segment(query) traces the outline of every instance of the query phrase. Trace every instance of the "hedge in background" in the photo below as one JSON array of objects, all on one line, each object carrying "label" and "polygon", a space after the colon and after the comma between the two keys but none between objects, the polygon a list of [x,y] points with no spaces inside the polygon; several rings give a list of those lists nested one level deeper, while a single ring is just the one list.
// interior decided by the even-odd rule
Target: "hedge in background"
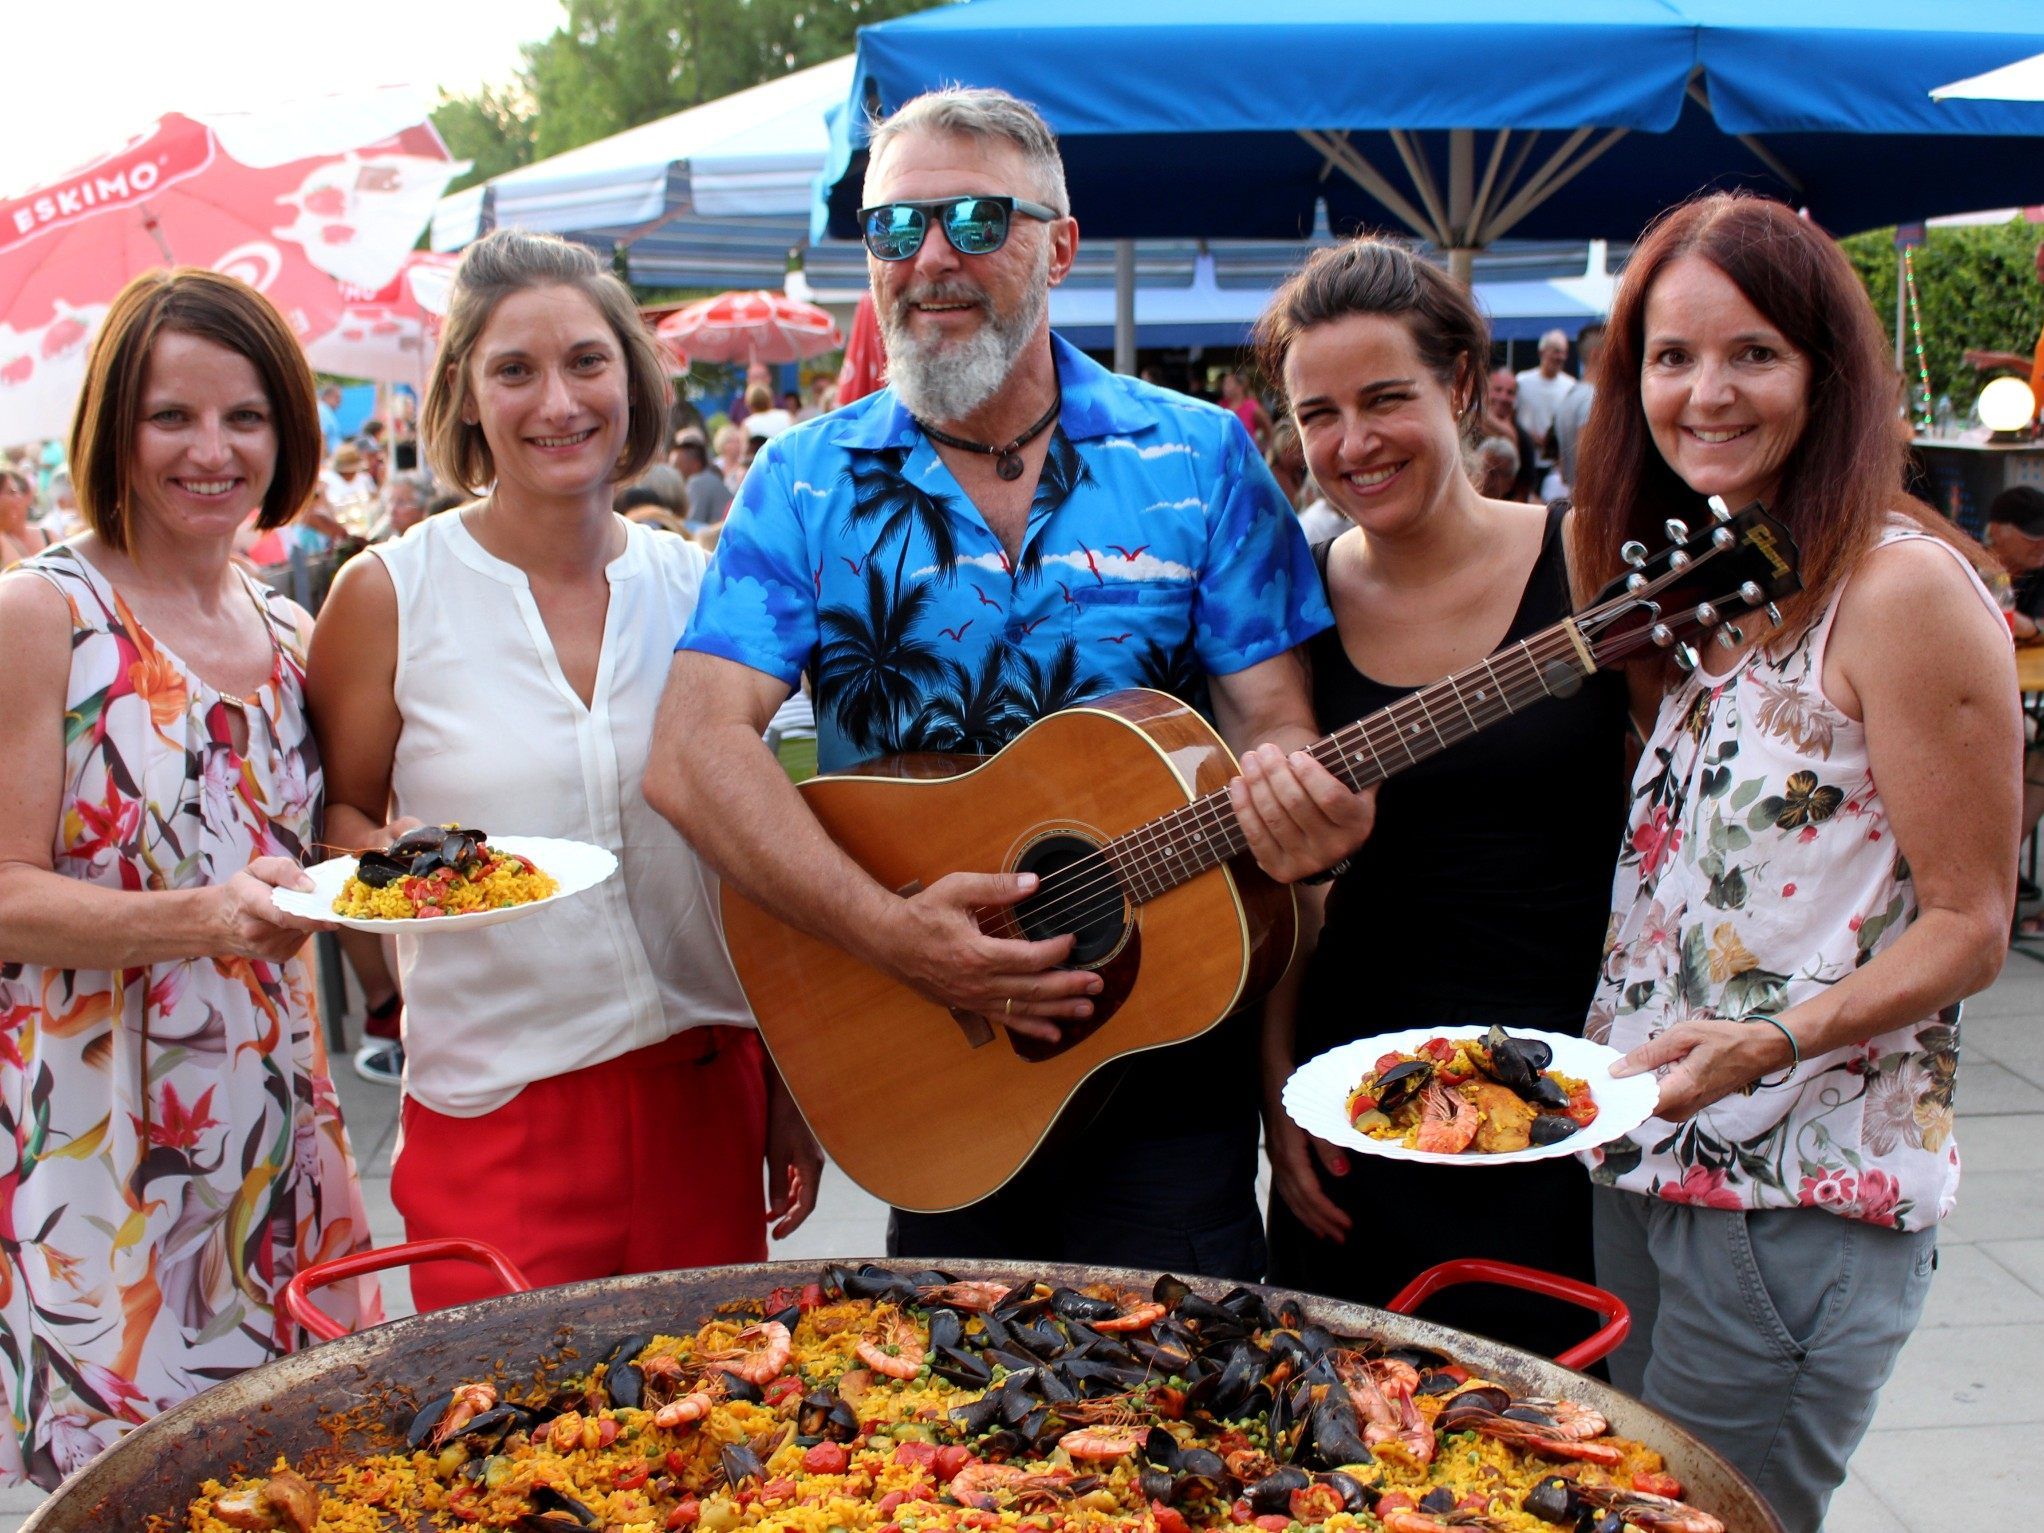
[{"label": "hedge in background", "polygon": [[[1932,398],[1949,393],[1954,409],[1964,416],[1985,379],[1962,361],[1966,349],[1998,350],[2029,356],[2044,325],[2044,287],[2036,276],[2036,253],[2044,228],[2017,217],[2004,224],[1930,228],[1927,243],[1914,249],[1913,263]],[[1893,334],[1901,262],[1890,228],[1854,235],[1841,242],[1867,289],[1887,333]],[[1905,363],[1914,384],[1915,358],[1905,338]]]}]

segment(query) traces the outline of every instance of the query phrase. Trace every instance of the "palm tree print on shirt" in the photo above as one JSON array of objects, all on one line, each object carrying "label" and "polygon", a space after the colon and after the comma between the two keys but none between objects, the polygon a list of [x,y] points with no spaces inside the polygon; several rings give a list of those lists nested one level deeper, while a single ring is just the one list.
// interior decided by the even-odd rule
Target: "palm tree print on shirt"
[{"label": "palm tree print on shirt", "polygon": [[899,723],[944,676],[944,662],[930,640],[915,637],[913,631],[933,601],[926,585],[918,584],[892,601],[886,579],[869,559],[865,570],[866,610],[846,605],[826,606],[818,615],[823,635],[816,675],[816,698],[833,712],[845,736],[861,749],[881,753],[899,750]]},{"label": "palm tree print on shirt", "polygon": [[879,532],[866,557],[874,560],[891,541],[899,543],[893,578],[894,601],[900,602],[907,559],[918,530],[929,544],[938,578],[954,579],[958,548],[951,524],[952,506],[949,498],[931,493],[912,483],[903,472],[909,450],[899,448],[855,455],[846,475],[855,499],[845,523],[847,532],[878,522]]}]

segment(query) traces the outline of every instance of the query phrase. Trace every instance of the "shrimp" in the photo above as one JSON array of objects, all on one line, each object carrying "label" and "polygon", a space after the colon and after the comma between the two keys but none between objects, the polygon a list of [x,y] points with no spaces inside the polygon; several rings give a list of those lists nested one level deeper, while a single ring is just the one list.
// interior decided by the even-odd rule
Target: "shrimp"
[{"label": "shrimp", "polygon": [[1487,1529],[1494,1526],[1490,1521],[1477,1514],[1462,1512],[1451,1513],[1444,1519],[1411,1509],[1396,1509],[1378,1514],[1383,1533],[1459,1533],[1472,1528]]},{"label": "shrimp", "polygon": [[1421,1465],[1432,1463],[1438,1444],[1431,1426],[1420,1413],[1412,1395],[1420,1379],[1416,1368],[1398,1359],[1366,1358],[1354,1353],[1338,1354],[1335,1366],[1362,1424],[1364,1442],[1372,1448],[1393,1441]]},{"label": "shrimp", "polygon": [[1167,1311],[1163,1303],[1137,1298],[1123,1298],[1118,1301],[1122,1307],[1122,1314],[1090,1323],[1095,1332],[1107,1333],[1130,1332],[1147,1329],[1165,1316]]},{"label": "shrimp", "polygon": [[1465,1421],[1450,1430],[1473,1428],[1480,1433],[1513,1447],[1550,1457],[1614,1467],[1622,1463],[1625,1454],[1615,1445],[1571,1438],[1551,1428],[1505,1416],[1487,1415],[1481,1418]]},{"label": "shrimp", "polygon": [[1065,1434],[1058,1442],[1074,1460],[1101,1461],[1117,1460],[1133,1453],[1142,1441],[1139,1434],[1131,1428],[1100,1426],[1083,1428]]},{"label": "shrimp", "polygon": [[914,1321],[882,1305],[876,1312],[877,1328],[867,1333],[857,1344],[855,1349],[859,1359],[874,1371],[895,1379],[913,1379],[920,1371],[926,1358],[926,1342],[924,1332]]},{"label": "shrimp", "polygon": [[497,1405],[498,1395],[494,1386],[488,1383],[464,1384],[457,1388],[429,1439],[428,1446],[436,1451],[466,1427],[478,1416]]},{"label": "shrimp", "polygon": [[1072,1499],[1082,1489],[1098,1484],[1097,1476],[1076,1478],[1062,1469],[1034,1474],[1007,1463],[972,1463],[963,1468],[946,1484],[947,1493],[964,1505],[983,1511],[994,1510],[1002,1497],[1011,1498],[1021,1509],[1040,1509],[1051,1504]]},{"label": "shrimp", "polygon": [[1421,1098],[1421,1118],[1414,1147],[1422,1152],[1456,1154],[1465,1150],[1474,1138],[1480,1123],[1480,1116],[1475,1108],[1457,1093],[1437,1080],[1427,1086]]},{"label": "shrimp", "polygon": [[984,1313],[992,1310],[1010,1291],[1010,1285],[989,1281],[961,1281],[946,1284],[926,1286],[918,1291],[923,1302],[928,1305],[957,1309],[972,1313]]},{"label": "shrimp", "polygon": [[721,1392],[706,1385],[700,1385],[692,1391],[661,1406],[654,1412],[653,1422],[656,1427],[670,1429],[699,1422],[709,1414]]},{"label": "shrimp", "polygon": [[215,1497],[211,1509],[214,1516],[232,1528],[258,1530],[287,1530],[291,1533],[313,1533],[319,1520],[320,1500],[318,1492],[300,1476],[291,1470],[279,1470],[264,1480]]},{"label": "shrimp", "polygon": [[1725,1525],[1715,1516],[1681,1501],[1637,1490],[1626,1490],[1613,1486],[1579,1483],[1573,1487],[1575,1495],[1597,1507],[1616,1512],[1629,1524],[1648,1533],[1725,1533]]},{"label": "shrimp", "polygon": [[745,1328],[736,1335],[733,1349],[704,1354],[704,1362],[712,1369],[728,1373],[756,1386],[764,1386],[781,1374],[791,1356],[792,1338],[787,1326],[775,1321],[766,1321]]},{"label": "shrimp", "polygon": [[1549,1416],[1553,1423],[1552,1435],[1573,1440],[1585,1440],[1603,1435],[1609,1428],[1608,1419],[1588,1405],[1564,1398],[1529,1398],[1517,1402]]}]

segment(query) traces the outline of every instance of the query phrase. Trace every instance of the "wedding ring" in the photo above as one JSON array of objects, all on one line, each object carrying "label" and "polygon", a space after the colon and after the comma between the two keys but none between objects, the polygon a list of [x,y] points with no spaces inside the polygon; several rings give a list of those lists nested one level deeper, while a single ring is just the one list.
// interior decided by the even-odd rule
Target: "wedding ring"
[{"label": "wedding ring", "polygon": [[1013,998],[1008,998],[1004,1003],[1004,1016],[1011,1017],[1013,1010]]}]

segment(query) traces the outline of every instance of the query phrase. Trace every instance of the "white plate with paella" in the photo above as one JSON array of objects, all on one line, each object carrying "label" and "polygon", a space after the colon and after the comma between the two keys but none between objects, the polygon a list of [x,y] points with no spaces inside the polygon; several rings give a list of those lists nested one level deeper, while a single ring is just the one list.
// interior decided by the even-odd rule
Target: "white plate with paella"
[{"label": "white plate with paella", "polygon": [[1410,1029],[1363,1039],[1330,1050],[1301,1065],[1286,1082],[1281,1098],[1288,1117],[1317,1138],[1364,1153],[1429,1164],[1464,1166],[1514,1164],[1572,1155],[1623,1136],[1654,1114],[1660,1089],[1653,1073],[1614,1079],[1610,1068],[1622,1057],[1616,1049],[1583,1038],[1532,1029],[1465,1026]]},{"label": "white plate with paella", "polygon": [[305,869],[312,891],[273,889],[273,903],[287,914],[377,933],[414,934],[472,930],[517,919],[592,887],[616,873],[619,861],[609,849],[559,838],[488,835],[469,826],[422,826],[382,849],[332,859]]}]

